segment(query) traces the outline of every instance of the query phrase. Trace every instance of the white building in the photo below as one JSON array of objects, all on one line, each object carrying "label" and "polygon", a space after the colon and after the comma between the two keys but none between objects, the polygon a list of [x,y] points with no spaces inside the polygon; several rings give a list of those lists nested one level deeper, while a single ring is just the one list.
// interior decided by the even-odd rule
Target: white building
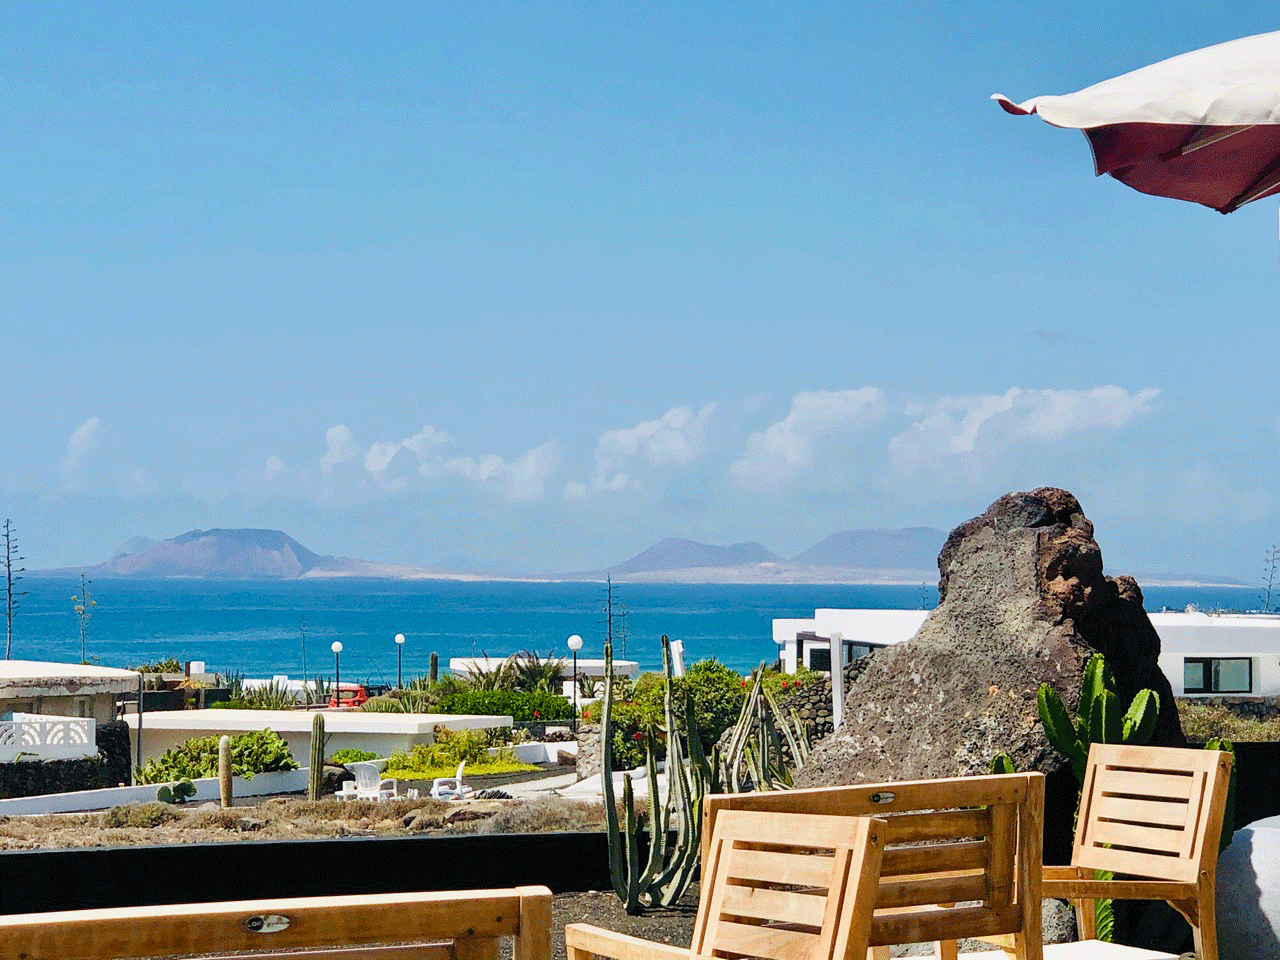
[{"label": "white building", "polygon": [[[1269,614],[1211,614],[1189,611],[1152,613],[1148,615],[1162,642],[1159,663],[1176,696],[1199,697],[1226,696],[1280,696],[1280,616]],[[830,637],[838,632],[845,647],[845,662],[914,637],[928,615],[928,611],[904,610],[816,609],[813,618],[773,620],[773,637],[785,672],[794,673],[799,662],[815,670],[830,670]]]}]

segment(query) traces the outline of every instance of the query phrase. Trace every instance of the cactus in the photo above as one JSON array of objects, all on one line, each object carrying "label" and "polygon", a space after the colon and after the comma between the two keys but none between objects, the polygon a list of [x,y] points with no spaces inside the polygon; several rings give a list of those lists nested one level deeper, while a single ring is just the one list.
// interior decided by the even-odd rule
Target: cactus
[{"label": "cactus", "polygon": [[437,652],[432,651],[430,658],[430,662],[429,673],[430,681],[433,686],[438,682],[439,660]]},{"label": "cactus", "polygon": [[170,784],[162,785],[157,789],[156,798],[159,802],[171,804],[181,804],[194,797],[197,789],[189,778],[183,778]]},{"label": "cactus", "polygon": [[1086,664],[1075,719],[1068,713],[1058,692],[1047,683],[1041,684],[1037,697],[1038,712],[1050,744],[1068,759],[1078,783],[1083,783],[1090,744],[1095,743],[1145,744],[1154,731],[1160,708],[1159,696],[1151,689],[1143,689],[1135,695],[1127,710],[1122,715],[1114,677],[1101,654],[1094,653]]},{"label": "cactus", "polygon": [[225,809],[230,808],[233,804],[233,775],[231,741],[229,735],[224,735],[219,739],[218,760],[220,806]]},{"label": "cactus", "polygon": [[324,714],[320,712],[316,712],[313,717],[308,784],[308,800],[317,801],[321,798],[324,762],[325,732]]},{"label": "cactus", "polygon": [[990,768],[992,774],[1011,774],[1016,773],[1012,759],[1007,754],[1002,752],[997,754],[993,757]]},{"label": "cactus", "polygon": [[[667,760],[668,801],[664,806],[659,797],[656,760],[652,735],[645,740],[649,797],[649,854],[642,864],[639,852],[639,823],[635,811],[631,777],[623,778],[623,816],[620,824],[614,791],[612,758],[614,683],[611,642],[604,644],[605,676],[601,714],[602,776],[610,868],[614,889],[629,914],[638,914],[647,906],[672,906],[687,890],[697,869],[701,840],[701,812],[703,796],[716,786],[711,765],[703,753],[691,699],[685,694],[678,703],[673,681],[669,638],[662,636],[664,668],[664,712],[667,731]],[[674,816],[668,817],[668,806],[674,807]],[[675,839],[669,837],[674,825]]]},{"label": "cactus", "polygon": [[[1101,654],[1095,652],[1085,665],[1075,719],[1069,715],[1058,692],[1047,683],[1041,684],[1037,697],[1038,712],[1050,744],[1069,760],[1077,782],[1083,786],[1090,747],[1094,743],[1130,744],[1139,745],[1147,742],[1154,731],[1160,707],[1159,696],[1151,689],[1143,689],[1135,695],[1127,710],[1122,715],[1114,676]],[[1098,940],[1110,942],[1114,928],[1114,909],[1111,899],[1099,898],[1094,901]],[[1096,879],[1111,879],[1107,871],[1095,871]]]},{"label": "cactus", "polygon": [[804,765],[811,751],[810,727],[793,710],[785,717],[776,701],[763,684],[764,664],[753,673],[753,682],[720,762],[719,775],[731,792],[740,792],[748,786],[758,791],[790,788],[794,770],[787,767],[782,749],[782,738],[786,741],[795,769]]}]

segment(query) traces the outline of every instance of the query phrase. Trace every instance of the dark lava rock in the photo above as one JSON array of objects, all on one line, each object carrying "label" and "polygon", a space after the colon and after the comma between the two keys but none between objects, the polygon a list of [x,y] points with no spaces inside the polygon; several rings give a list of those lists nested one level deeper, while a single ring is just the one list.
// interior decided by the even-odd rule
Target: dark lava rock
[{"label": "dark lava rock", "polygon": [[988,772],[994,754],[1008,752],[1017,770],[1037,770],[1060,777],[1065,762],[1048,743],[1037,717],[1036,693],[1046,680],[1061,692],[1069,710],[1075,709],[1083,666],[1093,651],[1103,652],[1114,672],[1125,707],[1136,691],[1147,686],[1159,693],[1161,709],[1153,744],[1184,746],[1171,687],[1157,665],[1159,638],[1142,607],[1141,591],[1130,577],[1106,578],[1100,548],[1076,498],[1062,489],[1043,488],[1007,495],[951,533],[938,558],[940,603],[912,640],[876,653],[867,668],[849,688],[842,727],[819,743],[797,778],[797,787],[969,775]]}]

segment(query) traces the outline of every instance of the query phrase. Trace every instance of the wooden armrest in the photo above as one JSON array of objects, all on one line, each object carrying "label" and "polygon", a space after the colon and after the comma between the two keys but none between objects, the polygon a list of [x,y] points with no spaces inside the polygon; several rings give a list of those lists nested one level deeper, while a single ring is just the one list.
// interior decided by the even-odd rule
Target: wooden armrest
[{"label": "wooden armrest", "polygon": [[1180,900],[1195,896],[1195,885],[1172,881],[1129,879],[1110,880],[1088,879],[1073,879],[1051,880],[1046,876],[1042,882],[1042,896],[1051,898],[1074,899],[1090,899],[1103,898],[1141,900]]},{"label": "wooden armrest", "polygon": [[1076,880],[1093,879],[1095,875],[1094,870],[1073,866],[1046,866],[1042,867],[1042,882],[1053,880]]},{"label": "wooden armrest", "polygon": [[690,960],[691,955],[688,949],[650,941],[622,934],[589,924],[576,923],[565,926],[565,940],[567,953],[572,960],[575,950],[619,960]]}]

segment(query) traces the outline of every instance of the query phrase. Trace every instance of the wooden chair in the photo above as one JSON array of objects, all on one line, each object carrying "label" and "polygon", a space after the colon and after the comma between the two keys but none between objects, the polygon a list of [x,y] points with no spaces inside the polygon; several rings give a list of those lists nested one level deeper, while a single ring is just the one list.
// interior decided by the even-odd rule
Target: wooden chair
[{"label": "wooden chair", "polygon": [[[1094,744],[1089,753],[1070,867],[1044,867],[1043,895],[1067,899],[1075,906],[1082,941],[1096,937],[1094,898],[1166,900],[1190,922],[1198,960],[1218,960],[1215,913],[1216,864],[1233,756],[1223,751]],[[1111,880],[1094,879],[1097,869],[1123,875]]]},{"label": "wooden chair", "polygon": [[307,960],[410,960],[499,960],[499,937],[514,938],[513,960],[551,960],[551,892],[544,886],[498,890],[341,896],[68,911],[0,917],[0,956],[28,960],[119,960],[142,957],[187,957],[248,950],[271,950],[265,956]]},{"label": "wooden chair", "polygon": [[586,960],[591,954],[623,960],[682,960],[702,956],[746,956],[788,960],[860,960],[865,955],[882,848],[884,821],[867,818],[729,811],[718,818],[703,864],[703,884],[690,950],[643,940],[585,924],[570,924],[565,929],[567,960]]},{"label": "wooden chair", "polygon": [[[867,958],[889,958],[889,945],[934,941],[943,960],[957,957],[955,939],[1005,935],[1011,954],[1021,960],[1042,960],[1040,916],[1040,871],[1043,837],[1044,779],[1035,773],[709,796],[704,803],[704,838],[722,818],[732,811],[783,811],[852,816],[873,815],[886,821],[885,838]],[[1021,864],[1034,864],[1034,869],[1020,869]]]}]

